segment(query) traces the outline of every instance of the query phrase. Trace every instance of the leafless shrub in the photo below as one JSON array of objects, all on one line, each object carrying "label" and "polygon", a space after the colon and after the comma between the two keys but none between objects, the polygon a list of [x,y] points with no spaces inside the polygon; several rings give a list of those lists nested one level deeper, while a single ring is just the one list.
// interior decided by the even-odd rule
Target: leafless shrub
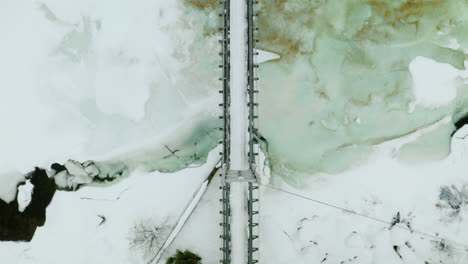
[{"label": "leafless shrub", "polygon": [[130,247],[132,250],[136,250],[140,251],[143,255],[145,259],[151,259],[155,257],[167,238],[170,234],[171,228],[167,223],[167,220],[157,222],[153,219],[143,219],[136,222],[134,226],[130,232]]},{"label": "leafless shrub", "polygon": [[453,185],[451,186],[442,186],[440,190],[439,201],[436,206],[442,210],[446,211],[446,219],[443,220],[452,221],[456,219],[461,220],[460,212],[467,203],[468,205],[468,185],[464,185],[460,187],[457,187]]}]

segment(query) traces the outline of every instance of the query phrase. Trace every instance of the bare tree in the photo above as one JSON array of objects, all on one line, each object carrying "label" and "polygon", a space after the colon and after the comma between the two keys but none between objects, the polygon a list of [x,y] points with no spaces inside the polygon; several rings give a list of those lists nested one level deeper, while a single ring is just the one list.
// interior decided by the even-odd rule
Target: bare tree
[{"label": "bare tree", "polygon": [[155,256],[163,245],[165,241],[170,234],[171,230],[171,226],[167,225],[167,220],[160,222],[156,221],[153,219],[140,219],[134,226],[130,233],[130,248],[136,250],[140,251],[143,255],[145,259],[151,259],[155,257]]}]

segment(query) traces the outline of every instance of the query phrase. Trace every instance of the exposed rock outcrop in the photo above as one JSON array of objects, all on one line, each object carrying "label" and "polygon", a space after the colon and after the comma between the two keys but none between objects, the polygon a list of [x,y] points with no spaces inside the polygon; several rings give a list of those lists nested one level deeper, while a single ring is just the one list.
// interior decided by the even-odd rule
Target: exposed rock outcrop
[{"label": "exposed rock outcrop", "polygon": [[[34,186],[34,190],[31,194],[31,198],[26,208],[26,205],[22,213],[19,206],[18,199],[22,199],[18,193],[17,199],[8,203],[0,199],[0,241],[29,241],[32,239],[37,227],[44,225],[46,218],[46,208],[50,203],[56,191],[56,187],[53,179],[50,179],[44,169],[37,168],[32,172],[27,174],[26,177],[30,184]],[[24,183],[21,185],[25,185],[28,183]]]},{"label": "exposed rock outcrop", "polygon": [[92,183],[94,178],[98,176],[100,172],[96,165],[91,161],[87,161],[83,163],[73,160],[69,160],[63,165],[61,165],[56,163],[51,166],[52,172],[52,176],[58,188],[64,190],[77,190],[80,186]]}]

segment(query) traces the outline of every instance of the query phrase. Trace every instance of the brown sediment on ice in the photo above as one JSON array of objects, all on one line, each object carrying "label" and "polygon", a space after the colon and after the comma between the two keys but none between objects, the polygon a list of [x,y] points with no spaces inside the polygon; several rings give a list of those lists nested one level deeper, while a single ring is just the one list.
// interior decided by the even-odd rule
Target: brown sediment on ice
[{"label": "brown sediment on ice", "polygon": [[[468,46],[468,9],[468,1],[412,0],[261,0],[257,8],[259,15],[257,21],[259,42],[256,48],[280,54],[282,58],[264,64],[259,70],[259,107],[259,129],[270,143],[272,163],[286,164],[293,169],[323,172],[344,170],[351,159],[365,148],[384,141],[397,138],[434,123],[446,116],[451,116],[454,123],[468,111],[468,94],[462,81],[455,84],[458,90],[457,98],[451,103],[432,109],[419,108],[411,113],[409,106],[413,99],[412,85],[413,81],[408,65],[418,56],[426,57],[440,63],[446,63],[460,70],[464,69],[465,55],[463,51]],[[437,134],[436,149],[449,149],[438,145],[451,143],[447,141],[447,132]],[[454,38],[461,47],[456,49],[447,47]],[[355,152],[350,146],[358,145]]]},{"label": "brown sediment on ice", "polygon": [[204,17],[205,15],[206,17],[205,21],[201,24],[203,24],[202,33],[201,31],[203,37],[211,37],[219,33],[219,28],[221,21],[218,16],[210,17],[209,14],[216,11],[221,11],[219,1],[211,0],[183,0],[183,2],[186,6],[194,9],[198,12],[202,12]]},{"label": "brown sediment on ice", "polygon": [[[438,0],[429,1],[419,0],[396,1],[378,0],[365,0],[355,1],[343,0],[339,1],[333,0],[329,1],[319,0],[312,1],[306,0],[263,0],[258,10],[259,15],[257,23],[261,30],[258,32],[259,48],[282,55],[283,60],[290,61],[290,57],[297,55],[311,55],[314,51],[315,39],[324,36],[331,36],[345,40],[390,45],[397,43],[411,42],[418,38],[423,38],[442,30],[454,30],[453,26],[460,25],[460,20],[456,14],[451,16],[454,12],[458,12],[465,4],[452,1]],[[313,32],[314,36],[309,36]]]},{"label": "brown sediment on ice", "polygon": [[204,10],[215,9],[219,3],[219,0],[184,0],[184,2],[190,6],[191,6],[200,10]]},{"label": "brown sediment on ice", "polygon": [[264,50],[279,54],[283,60],[287,60],[292,56],[299,54],[308,54],[311,52],[303,50],[303,46],[308,44],[303,41],[299,35],[289,29],[291,25],[298,25],[305,28],[312,29],[314,18],[313,14],[316,6],[304,4],[305,10],[289,10],[285,9],[285,4],[289,1],[283,0],[271,0],[269,1],[261,1],[261,6],[258,10],[258,20],[256,21],[257,25],[260,29],[257,36],[260,41],[257,45],[258,48]]}]

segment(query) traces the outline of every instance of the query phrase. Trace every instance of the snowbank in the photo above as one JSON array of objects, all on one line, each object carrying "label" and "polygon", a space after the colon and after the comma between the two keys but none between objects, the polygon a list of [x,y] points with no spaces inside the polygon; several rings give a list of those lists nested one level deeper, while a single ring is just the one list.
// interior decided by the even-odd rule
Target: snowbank
[{"label": "snowbank", "polygon": [[27,180],[24,185],[20,185],[18,188],[18,197],[17,195],[18,204],[19,208],[17,209],[21,212],[25,212],[24,211],[32,201],[32,196],[34,189],[34,185],[30,183],[32,182],[29,180]]},{"label": "snowbank", "polygon": [[17,191],[17,187],[20,183],[25,181],[25,178],[23,174],[19,173],[7,173],[0,175],[1,182],[0,187],[0,199],[8,203],[16,199]]},{"label": "snowbank", "polygon": [[129,241],[134,225],[143,219],[153,219],[154,223],[164,221],[169,225],[175,225],[186,206],[198,191],[198,187],[202,185],[206,178],[219,160],[219,150],[213,150],[210,154],[207,163],[197,168],[190,168],[174,173],[167,174],[161,173],[148,173],[137,171],[117,184],[105,188],[99,187],[84,187],[75,192],[56,192],[53,201],[47,209],[47,220],[44,227],[38,228],[34,237],[30,243],[0,243],[0,253],[5,263],[57,264],[62,263],[65,258],[69,264],[96,263],[146,263],[142,252],[131,250]]},{"label": "snowbank", "polygon": [[429,58],[419,56],[412,60],[408,67],[412,77],[412,82],[413,100],[410,106],[410,111],[414,111],[415,107],[421,107],[434,108],[449,104],[454,100],[457,94],[457,88],[456,81],[461,72],[449,64],[445,63],[441,63]]},{"label": "snowbank", "polygon": [[[452,153],[444,160],[426,163],[424,166],[400,163],[394,156],[395,151],[409,138],[401,138],[378,145],[367,160],[362,161],[350,170],[334,175],[319,174],[309,178],[307,183],[298,190],[276,180],[273,188],[266,186],[261,187],[260,231],[260,263],[360,263],[429,263],[464,263],[468,260],[465,253],[468,248],[468,237],[465,232],[460,232],[466,224],[467,209],[464,197],[466,193],[466,173],[468,166],[465,161],[468,145],[468,140],[455,138],[452,145]],[[398,216],[399,221],[392,228],[391,224]],[[274,188],[282,189],[287,192],[279,191]]]}]

